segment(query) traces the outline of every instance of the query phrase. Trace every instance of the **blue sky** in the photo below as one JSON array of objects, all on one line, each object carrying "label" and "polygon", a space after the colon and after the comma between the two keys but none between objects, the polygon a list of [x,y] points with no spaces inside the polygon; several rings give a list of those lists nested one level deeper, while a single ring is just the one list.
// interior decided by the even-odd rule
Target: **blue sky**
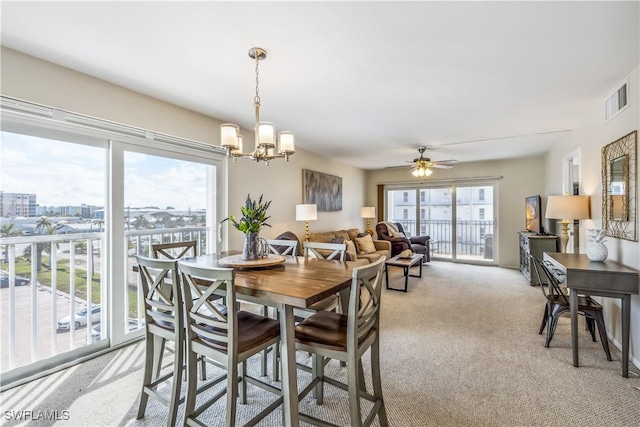
[{"label": "blue sky", "polygon": [[[0,141],[0,190],[12,193],[32,193],[37,195],[37,204],[49,206],[70,205],[78,206],[82,204],[104,206],[106,199],[106,149],[10,133],[2,131]],[[206,205],[206,166],[195,163],[135,153],[128,151],[125,155],[125,204],[133,207],[156,206],[162,208],[172,206],[179,210],[204,209]]]}]

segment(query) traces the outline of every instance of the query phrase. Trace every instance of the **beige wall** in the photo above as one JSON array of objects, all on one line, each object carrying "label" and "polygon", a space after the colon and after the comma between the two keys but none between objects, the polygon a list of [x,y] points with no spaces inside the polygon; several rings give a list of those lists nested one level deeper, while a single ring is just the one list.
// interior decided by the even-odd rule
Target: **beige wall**
[{"label": "beige wall", "polygon": [[[582,252],[586,252],[587,238],[587,228],[602,228],[602,218],[601,205],[602,201],[601,164],[601,148],[640,127],[640,111],[638,98],[640,81],[640,68],[636,67],[631,73],[629,86],[631,90],[629,107],[607,123],[604,122],[604,100],[613,92],[613,85],[610,91],[604,92],[586,107],[582,122],[575,127],[570,141],[556,147],[547,154],[545,163],[547,195],[554,194],[562,194],[562,178],[563,159],[579,148],[581,158],[581,194],[590,195],[592,220],[581,221],[580,239]],[[640,268],[640,243],[606,237],[606,244],[609,254],[609,258],[635,268]],[[602,302],[605,308],[607,331],[621,347],[620,301],[616,299],[604,298]],[[633,295],[631,311],[631,353],[636,366],[640,366],[640,297]],[[640,207],[636,196],[636,213]],[[626,75],[622,74],[618,77],[622,80]]]},{"label": "beige wall", "polygon": [[[497,240],[496,260],[500,266],[517,268],[519,264],[519,253],[517,232],[523,230],[525,226],[524,200],[528,196],[544,193],[544,157],[538,157],[526,158],[495,161],[461,163],[448,170],[436,170],[426,182],[473,177],[502,176],[497,182],[498,209],[497,214],[499,233]],[[413,183],[418,186],[421,181],[412,177],[408,169],[385,169],[367,172],[367,202],[374,206],[376,205],[378,184],[402,183]]]},{"label": "beige wall", "polygon": [[[218,144],[220,121],[168,103],[155,99],[63,67],[2,47],[1,76],[1,90],[4,95],[172,135],[212,144]],[[295,222],[295,205],[302,202],[302,169],[309,169],[342,177],[343,183],[343,210],[335,212],[319,212],[318,219],[310,224],[310,229],[319,231],[340,228],[365,227],[359,214],[363,201],[366,174],[361,169],[346,165],[299,148],[288,164],[281,160],[275,160],[269,167],[240,159],[236,165],[229,164],[228,206],[231,214],[237,215],[248,192],[254,197],[264,194],[264,199],[273,201],[270,210],[272,230],[267,228],[261,235],[270,239],[287,230],[294,231],[299,237],[304,238],[304,223]],[[228,245],[232,248],[241,247],[242,235],[231,227]],[[243,130],[247,143],[252,145],[253,139],[249,131]],[[295,129],[295,124],[288,124],[289,128]],[[248,109],[247,114],[252,115],[253,111]]]}]

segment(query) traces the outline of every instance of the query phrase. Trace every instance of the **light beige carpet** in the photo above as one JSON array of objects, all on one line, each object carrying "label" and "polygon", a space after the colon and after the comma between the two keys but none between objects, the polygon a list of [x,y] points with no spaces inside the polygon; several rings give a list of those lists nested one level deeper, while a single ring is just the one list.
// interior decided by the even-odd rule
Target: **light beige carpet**
[{"label": "light beige carpet", "polygon": [[[569,318],[562,318],[549,349],[543,348],[544,336],[537,333],[545,301],[540,290],[530,286],[517,270],[433,262],[424,267],[422,279],[410,278],[408,293],[383,290],[382,341],[383,387],[389,421],[392,426],[634,426],[640,425],[640,381],[636,376],[626,379],[621,376],[620,353],[612,347],[613,362],[608,362],[599,342],[594,344],[580,319],[580,368],[573,368],[571,361]],[[166,421],[166,408],[151,400],[144,420],[135,420],[141,377],[143,345],[138,343],[75,367],[2,393],[2,425],[21,424],[7,419],[5,411],[30,410],[67,411],[68,420],[27,422],[26,425],[109,426],[113,425],[162,426]],[[318,407],[310,397],[301,402],[300,410],[345,426],[349,426],[347,394],[327,385],[324,406]],[[239,425],[273,400],[273,396],[250,386],[248,405],[239,405]],[[223,407],[214,407],[204,415],[203,421],[210,425],[222,425]],[[280,426],[281,412],[277,410],[259,425]],[[344,370],[334,361],[327,368],[328,375],[344,378]],[[402,287],[401,269],[392,269],[392,286]],[[300,388],[310,380],[308,374],[300,374]],[[259,366],[256,359],[249,368],[255,372]],[[307,361],[305,355],[300,354],[299,361]],[[366,356],[365,373],[369,364]]]}]

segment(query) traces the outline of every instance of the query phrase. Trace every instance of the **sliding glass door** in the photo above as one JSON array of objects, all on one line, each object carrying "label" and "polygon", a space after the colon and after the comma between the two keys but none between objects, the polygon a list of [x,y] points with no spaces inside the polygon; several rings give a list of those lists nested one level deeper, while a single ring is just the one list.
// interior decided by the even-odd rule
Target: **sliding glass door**
[{"label": "sliding glass door", "polygon": [[386,220],[401,223],[408,236],[427,235],[431,237],[431,245],[432,257],[436,258],[485,263],[495,263],[494,257],[495,183],[484,184],[427,186],[415,188],[386,188]]}]

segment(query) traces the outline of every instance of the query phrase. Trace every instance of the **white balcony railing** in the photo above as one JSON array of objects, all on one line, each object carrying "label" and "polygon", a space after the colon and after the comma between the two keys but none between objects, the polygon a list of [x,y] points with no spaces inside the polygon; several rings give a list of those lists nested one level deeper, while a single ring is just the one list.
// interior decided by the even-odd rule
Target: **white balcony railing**
[{"label": "white balcony railing", "polygon": [[[71,315],[93,306],[106,307],[109,290],[105,277],[114,277],[107,274],[106,245],[106,236],[103,231],[78,234],[23,236],[0,239],[0,271],[1,276],[0,299],[1,320],[0,331],[0,372],[5,372],[107,338],[105,328],[92,328],[107,321],[107,310],[101,310],[93,318],[90,314],[82,318]],[[124,232],[127,258],[127,282],[125,290],[130,301],[127,326],[128,331],[142,326],[142,295],[138,276],[132,271],[136,253],[151,257],[151,245],[160,242],[177,242],[187,240],[197,240],[199,253],[205,253],[209,227],[188,227],[172,229],[133,230]],[[112,283],[123,283],[117,278],[113,278]],[[70,322],[60,323],[66,316]]]}]

